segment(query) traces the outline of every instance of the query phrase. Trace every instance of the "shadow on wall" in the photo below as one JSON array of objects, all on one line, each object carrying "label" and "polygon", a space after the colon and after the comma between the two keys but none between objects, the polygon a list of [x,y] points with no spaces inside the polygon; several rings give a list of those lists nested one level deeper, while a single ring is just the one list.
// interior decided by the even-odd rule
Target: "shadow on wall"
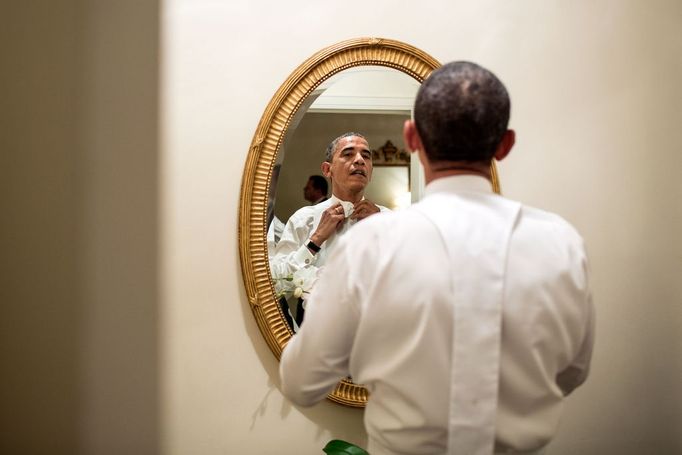
[{"label": "shadow on wall", "polygon": [[[295,406],[280,394],[279,363],[265,341],[254,318],[244,289],[241,286],[239,291],[242,311],[242,316],[247,333],[259,359],[268,376],[265,393],[251,415],[250,430],[254,430],[261,419],[273,411],[272,406],[276,406],[277,399],[282,400],[279,415],[282,422],[286,421],[291,416],[292,412],[298,412],[316,425],[314,441],[319,444],[320,450],[332,439],[341,439],[365,448],[367,444],[367,435],[363,424],[364,409],[344,406],[325,400],[309,408]],[[238,263],[234,269],[240,270]]]}]

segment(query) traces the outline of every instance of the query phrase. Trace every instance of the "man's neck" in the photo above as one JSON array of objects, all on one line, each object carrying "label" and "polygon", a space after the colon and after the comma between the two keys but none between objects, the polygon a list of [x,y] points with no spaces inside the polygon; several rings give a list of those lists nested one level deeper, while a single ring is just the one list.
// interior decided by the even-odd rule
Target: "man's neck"
[{"label": "man's neck", "polygon": [[480,176],[492,181],[492,178],[490,168],[490,164],[480,163],[456,162],[440,162],[438,163],[430,163],[430,165],[425,168],[425,183],[427,184],[434,180],[445,177],[460,175],[473,175]]},{"label": "man's neck", "polygon": [[352,202],[354,204],[362,200],[364,196],[364,192],[362,191],[356,193],[349,191],[334,190],[332,193],[337,199],[344,201]]}]

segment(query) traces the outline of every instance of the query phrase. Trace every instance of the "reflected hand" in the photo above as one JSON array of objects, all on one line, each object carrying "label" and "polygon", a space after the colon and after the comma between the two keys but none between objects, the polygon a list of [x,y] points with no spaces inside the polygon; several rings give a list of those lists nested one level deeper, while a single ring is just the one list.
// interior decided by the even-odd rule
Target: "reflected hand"
[{"label": "reflected hand", "polygon": [[319,246],[325,241],[338,229],[345,219],[345,215],[343,207],[338,202],[328,208],[323,212],[316,230],[311,236],[312,242]]},{"label": "reflected hand", "polygon": [[367,199],[363,199],[354,205],[354,210],[350,218],[358,221],[363,219],[380,211],[379,207]]}]

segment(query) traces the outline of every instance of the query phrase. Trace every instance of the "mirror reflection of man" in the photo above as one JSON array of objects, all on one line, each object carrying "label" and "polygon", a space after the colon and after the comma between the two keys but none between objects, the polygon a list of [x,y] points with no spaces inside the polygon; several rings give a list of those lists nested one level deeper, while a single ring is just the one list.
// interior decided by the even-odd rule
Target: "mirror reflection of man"
[{"label": "mirror reflection of man", "polygon": [[372,155],[367,141],[363,135],[353,132],[348,132],[334,139],[326,149],[325,160],[321,166],[324,177],[331,181],[332,193],[330,198],[315,205],[303,207],[295,212],[287,222],[274,254],[270,259],[271,270],[274,277],[283,277],[290,276],[296,271],[309,265],[320,267],[324,265],[329,250],[341,235],[357,222],[383,210],[388,210],[364,198],[364,191],[371,180],[373,167],[372,162]]},{"label": "mirror reflection of man", "polygon": [[326,179],[320,175],[311,175],[308,180],[303,190],[304,192],[304,198],[313,205],[317,204],[324,201],[328,198],[328,184]]},{"label": "mirror reflection of man", "polygon": [[298,405],[307,406],[325,398],[340,379],[349,376],[369,389],[365,420],[371,454],[539,454],[556,433],[565,399],[588,375],[594,337],[594,312],[589,285],[587,259],[583,239],[568,222],[556,215],[494,194],[491,187],[490,160],[506,158],[514,143],[514,131],[507,129],[511,104],[505,87],[493,73],[470,62],[453,62],[434,71],[422,84],[415,101],[414,120],[405,122],[404,140],[424,164],[425,198],[404,211],[380,214],[362,223],[341,238],[308,300],[306,322],[283,350],[280,368],[282,393]]}]

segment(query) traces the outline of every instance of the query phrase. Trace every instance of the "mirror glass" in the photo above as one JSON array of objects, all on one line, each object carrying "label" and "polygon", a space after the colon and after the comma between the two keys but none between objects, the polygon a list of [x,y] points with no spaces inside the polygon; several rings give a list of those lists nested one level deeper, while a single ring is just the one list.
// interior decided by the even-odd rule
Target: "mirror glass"
[{"label": "mirror glass", "polygon": [[[321,84],[304,100],[301,107],[290,123],[276,157],[270,184],[268,227],[268,253],[272,258],[276,247],[276,227],[282,228],[292,214],[302,207],[319,201],[320,195],[306,194],[305,188],[311,175],[323,178],[321,168],[327,146],[333,139],[346,132],[352,131],[365,135],[372,153],[373,172],[371,180],[365,190],[365,197],[376,204],[395,211],[404,208],[420,198],[422,177],[419,162],[411,163],[410,154],[405,148],[402,137],[403,124],[409,117],[420,82],[400,71],[382,66],[359,66],[343,70]],[[302,302],[288,294],[288,303],[280,302],[287,322],[294,333],[302,319]],[[331,196],[331,183],[327,180],[329,189],[326,196]]]}]

